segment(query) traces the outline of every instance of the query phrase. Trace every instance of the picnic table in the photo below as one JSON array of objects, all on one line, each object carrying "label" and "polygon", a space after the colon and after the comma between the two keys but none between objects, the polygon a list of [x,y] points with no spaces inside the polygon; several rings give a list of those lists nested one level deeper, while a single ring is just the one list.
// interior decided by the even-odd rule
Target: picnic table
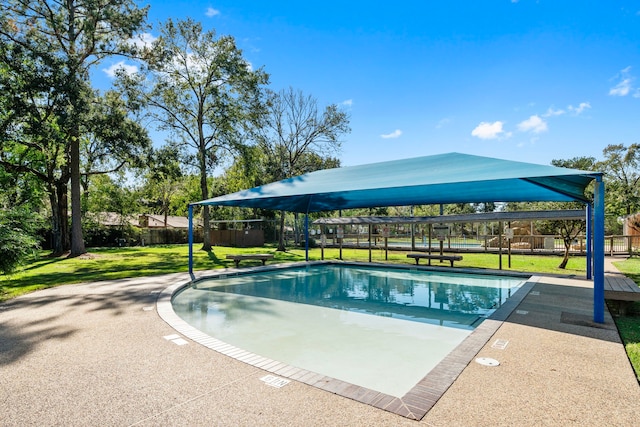
[{"label": "picnic table", "polygon": [[415,259],[417,265],[419,265],[419,259],[428,259],[428,265],[431,265],[431,260],[451,261],[450,262],[452,268],[455,261],[461,261],[464,257],[457,255],[441,255],[437,254],[417,253],[411,253],[406,255],[408,256],[406,257]]},{"label": "picnic table", "polygon": [[226,259],[232,259],[235,263],[236,268],[238,268],[241,261],[244,260],[258,260],[262,261],[262,265],[266,265],[266,261],[274,258],[274,254],[245,254],[233,255],[229,254],[231,255],[226,255]]}]

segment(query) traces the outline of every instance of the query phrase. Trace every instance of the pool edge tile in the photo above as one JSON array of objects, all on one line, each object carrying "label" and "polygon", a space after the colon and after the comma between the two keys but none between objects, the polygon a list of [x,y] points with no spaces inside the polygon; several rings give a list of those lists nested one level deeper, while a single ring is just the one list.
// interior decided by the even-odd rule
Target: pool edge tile
[{"label": "pool edge tile", "polygon": [[[408,392],[402,398],[393,396],[270,359],[240,349],[199,331],[184,321],[174,312],[171,302],[174,295],[193,282],[185,281],[169,286],[159,293],[156,303],[156,311],[163,320],[181,334],[195,342],[226,356],[260,369],[347,398],[414,420],[421,420],[449,388],[482,348],[486,345],[498,329],[521,302],[537,282],[537,276],[532,275],[502,306],[486,319],[450,353],[428,373]],[[326,261],[313,264],[332,263]],[[196,281],[207,277],[202,275]],[[263,268],[255,267],[257,271]]]}]

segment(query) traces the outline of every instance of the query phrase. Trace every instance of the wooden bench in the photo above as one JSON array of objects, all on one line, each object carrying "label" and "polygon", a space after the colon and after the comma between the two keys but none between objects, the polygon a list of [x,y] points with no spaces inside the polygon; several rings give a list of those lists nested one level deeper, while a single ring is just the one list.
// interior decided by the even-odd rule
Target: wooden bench
[{"label": "wooden bench", "polygon": [[415,259],[417,265],[419,265],[419,259],[428,259],[428,265],[431,265],[431,260],[450,261],[452,268],[455,261],[461,261],[464,257],[457,255],[444,255],[416,253],[407,254],[407,257]]},{"label": "wooden bench", "polygon": [[274,258],[274,254],[242,254],[238,255],[226,255],[226,259],[232,259],[235,263],[236,268],[238,268],[241,261],[244,260],[258,260],[262,261],[262,265],[266,265],[266,261]]},{"label": "wooden bench", "polygon": [[630,304],[635,301],[640,301],[640,287],[632,280],[622,274],[605,274],[604,292],[604,296],[606,300],[610,301],[617,309],[619,315],[625,315]]}]

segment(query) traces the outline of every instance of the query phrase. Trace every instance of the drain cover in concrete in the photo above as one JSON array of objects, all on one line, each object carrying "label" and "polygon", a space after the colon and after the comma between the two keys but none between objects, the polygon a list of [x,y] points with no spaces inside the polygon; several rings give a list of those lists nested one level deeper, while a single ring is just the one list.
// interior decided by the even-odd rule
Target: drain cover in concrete
[{"label": "drain cover in concrete", "polygon": [[497,360],[490,358],[484,357],[480,357],[475,359],[476,362],[484,366],[488,366],[493,367],[497,366],[500,364]]},{"label": "drain cover in concrete", "polygon": [[502,339],[498,339],[493,343],[492,348],[494,348],[504,350],[507,346],[509,342],[510,341]]},{"label": "drain cover in concrete", "polygon": [[273,387],[280,388],[289,383],[291,381],[286,379],[271,375],[267,375],[261,378],[260,378],[264,383]]}]

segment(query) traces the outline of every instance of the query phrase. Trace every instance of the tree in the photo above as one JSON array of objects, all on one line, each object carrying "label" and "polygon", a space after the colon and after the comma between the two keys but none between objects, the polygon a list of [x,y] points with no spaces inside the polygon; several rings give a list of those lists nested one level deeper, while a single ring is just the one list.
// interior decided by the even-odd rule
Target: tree
[{"label": "tree", "polygon": [[[147,8],[139,8],[133,0],[8,0],[3,6],[3,12],[0,16],[0,44],[6,46],[11,55],[3,55],[3,59],[13,61],[26,58],[29,73],[19,78],[19,86],[35,95],[31,98],[18,100],[19,106],[28,108],[19,109],[12,119],[13,127],[24,135],[19,144],[41,144],[44,140],[36,128],[45,126],[56,133],[55,143],[46,143],[45,156],[40,161],[55,163],[55,167],[40,168],[48,171],[57,170],[54,177],[45,175],[49,180],[50,194],[56,191],[54,229],[64,236],[67,221],[66,212],[66,185],[70,181],[72,219],[71,256],[85,253],[82,231],[80,153],[83,130],[89,127],[86,113],[93,98],[88,82],[90,69],[108,56],[131,53],[134,45],[126,42],[143,26]],[[25,64],[10,62],[8,68],[15,79],[15,71]],[[25,172],[23,163],[11,168],[15,172]],[[64,244],[63,236],[55,248],[57,252]],[[44,151],[37,147],[35,151]]]},{"label": "tree", "polygon": [[[562,238],[564,246],[564,251],[563,258],[558,268],[565,269],[568,262],[571,246],[577,237],[586,230],[586,222],[583,220],[548,220],[536,222],[536,229],[541,232],[547,234],[558,234]],[[576,157],[571,159],[555,159],[551,162],[553,166],[575,169],[586,170],[590,170],[594,168],[596,163],[595,159],[591,157]],[[577,202],[540,202],[527,205],[529,209],[538,210],[560,210],[579,209],[584,208],[584,204]],[[592,190],[587,189],[585,197],[593,199]],[[516,210],[513,208],[524,204],[510,203],[509,206],[510,210]]]},{"label": "tree", "polygon": [[147,169],[152,152],[151,143],[146,130],[137,122],[130,118],[120,94],[114,91],[107,91],[104,96],[95,95],[92,102],[89,106],[87,121],[91,126],[83,130],[83,136],[81,141],[82,185],[85,192],[89,192],[89,178],[95,175],[110,174],[120,172],[126,167],[134,169]]},{"label": "tree", "polygon": [[38,241],[36,237],[36,232],[39,225],[39,217],[30,210],[23,207],[11,207],[0,210],[0,273],[5,274],[12,273],[33,250],[37,248]]},{"label": "tree", "polygon": [[69,244],[67,209],[67,197],[69,174],[65,145],[59,123],[64,103],[60,89],[64,84],[64,78],[61,72],[63,65],[61,59],[54,56],[37,55],[20,44],[5,40],[4,32],[13,30],[12,24],[3,14],[0,18],[0,112],[0,166],[13,177],[13,182],[17,183],[21,181],[34,179],[41,182],[48,194],[52,215],[52,232],[54,253],[61,254]]},{"label": "tree", "polygon": [[[201,24],[189,19],[175,22],[169,20],[163,25],[152,49],[148,50],[142,72],[134,76],[121,76],[120,86],[127,89],[132,103],[148,109],[162,130],[169,131],[171,142],[191,152],[191,165],[198,170],[200,177],[201,199],[211,198],[207,176],[219,166],[225,155],[242,150],[248,129],[257,121],[263,111],[261,86],[267,83],[269,77],[261,70],[253,71],[230,35],[217,37],[214,31],[203,32]],[[202,210],[204,229],[203,250],[211,250],[209,227],[209,208],[205,205]]]},{"label": "tree", "polygon": [[41,223],[41,217],[37,210],[42,194],[42,188],[38,181],[14,174],[8,174],[0,165],[0,188],[4,188],[0,195],[0,274],[11,274],[33,250],[37,248],[39,242],[37,236]]},{"label": "tree", "polygon": [[[259,146],[265,154],[267,164],[266,171],[273,181],[277,181],[324,168],[327,161],[332,167],[337,165],[337,160],[330,157],[340,151],[342,134],[350,132],[348,114],[333,104],[320,111],[317,100],[309,95],[304,95],[301,91],[291,88],[278,92],[269,92],[269,111],[258,135]],[[284,251],[284,228],[285,212],[283,211],[280,218],[278,250]]]},{"label": "tree", "polygon": [[614,211],[610,212],[617,215],[629,215],[640,210],[640,144],[632,144],[627,147],[622,144],[609,145],[603,150],[604,160],[597,164],[605,174],[607,193],[608,198],[607,203],[608,207]]},{"label": "tree", "polygon": [[167,222],[167,218],[171,211],[171,204],[173,196],[181,190],[183,186],[181,165],[180,165],[177,147],[165,146],[154,152],[153,159],[146,177],[146,181],[142,190],[145,198],[149,200],[153,213],[164,215],[164,223],[166,228]]}]

